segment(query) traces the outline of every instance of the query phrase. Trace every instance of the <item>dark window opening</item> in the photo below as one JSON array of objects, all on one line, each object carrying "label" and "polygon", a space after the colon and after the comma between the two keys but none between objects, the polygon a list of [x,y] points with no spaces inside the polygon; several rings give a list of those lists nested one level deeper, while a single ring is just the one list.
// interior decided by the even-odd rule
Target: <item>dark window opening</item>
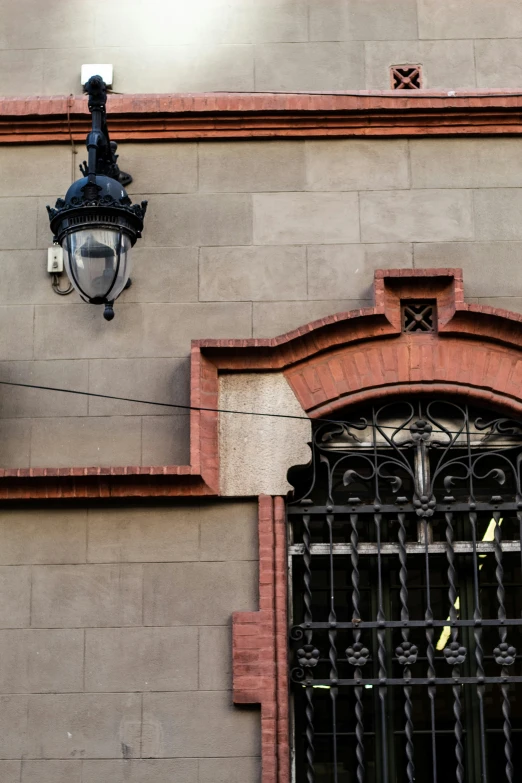
[{"label": "dark window opening", "polygon": [[521,493],[522,423],[449,401],[397,402],[351,415],[346,420],[319,424],[314,430],[311,465],[290,470],[289,479],[295,488],[288,505],[292,592],[291,665],[296,781],[310,783],[454,783],[522,779],[522,586],[521,555],[522,497]]}]

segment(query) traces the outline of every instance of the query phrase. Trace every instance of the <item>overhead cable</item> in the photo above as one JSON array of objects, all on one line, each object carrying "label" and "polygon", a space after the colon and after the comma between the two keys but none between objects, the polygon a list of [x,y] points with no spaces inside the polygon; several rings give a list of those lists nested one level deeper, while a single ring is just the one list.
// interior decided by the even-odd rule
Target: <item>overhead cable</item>
[{"label": "overhead cable", "polygon": [[[117,401],[131,402],[133,403],[186,410],[239,415],[277,418],[284,419],[301,420],[311,422],[338,424],[345,423],[337,419],[315,418],[290,414],[247,411],[172,403],[163,402],[111,395],[93,392],[17,382],[0,380],[0,385],[57,392]],[[385,425],[379,424],[380,429],[396,430],[403,429],[392,425]],[[453,431],[448,429],[443,429],[447,434],[462,434],[464,430]]]}]

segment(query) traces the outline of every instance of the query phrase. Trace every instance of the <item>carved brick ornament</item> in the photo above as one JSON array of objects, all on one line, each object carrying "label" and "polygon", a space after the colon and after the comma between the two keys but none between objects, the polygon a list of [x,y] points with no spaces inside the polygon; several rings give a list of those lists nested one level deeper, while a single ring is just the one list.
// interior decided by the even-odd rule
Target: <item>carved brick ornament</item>
[{"label": "carved brick ornament", "polygon": [[398,66],[391,66],[391,85],[394,90],[405,90],[421,89],[422,85],[422,73],[421,66],[404,65]]},{"label": "carved brick ornament", "polygon": [[432,303],[421,302],[415,303],[402,304],[402,331],[407,332],[433,332],[435,327],[434,324],[434,306]]}]

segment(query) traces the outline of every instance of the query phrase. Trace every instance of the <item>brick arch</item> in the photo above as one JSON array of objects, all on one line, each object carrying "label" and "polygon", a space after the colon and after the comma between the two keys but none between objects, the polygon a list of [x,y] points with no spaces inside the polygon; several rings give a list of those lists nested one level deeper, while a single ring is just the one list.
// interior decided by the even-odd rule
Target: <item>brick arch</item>
[{"label": "brick arch", "polygon": [[[462,269],[376,270],[374,284],[375,307],[333,315],[308,324],[278,338],[247,340],[200,340],[193,343],[193,404],[200,404],[205,400],[216,402],[218,373],[229,372],[279,370],[283,372],[305,412],[312,418],[330,415],[347,405],[394,394],[430,393],[474,396],[478,401],[518,414],[522,414],[522,316],[505,310],[464,303]],[[402,327],[401,307],[413,301],[430,302],[434,308],[434,331],[406,333]],[[196,424],[201,427],[202,419],[198,418]]]},{"label": "brick arch", "polygon": [[[108,467],[0,469],[0,497],[9,500],[28,499],[195,496],[219,494],[218,434],[219,378],[219,373],[282,371],[304,410],[312,418],[331,415],[348,405],[392,394],[414,394],[428,391],[439,394],[463,394],[518,415],[522,414],[522,315],[464,302],[462,270],[445,268],[422,270],[376,270],[374,285],[375,307],[331,315],[276,338],[236,340],[197,340],[192,344],[191,377],[190,464],[178,465]],[[401,328],[401,302],[414,300],[430,300],[436,308],[436,330],[431,333],[404,333]]]},{"label": "brick arch", "polygon": [[513,350],[506,346],[459,338],[441,339],[438,335],[422,336],[401,335],[393,340],[350,346],[311,359],[302,366],[288,371],[287,377],[304,410],[313,418],[331,416],[348,405],[357,404],[393,395],[413,395],[431,393],[438,396],[461,395],[474,398],[476,402],[509,411],[513,415],[522,415],[522,352]]},{"label": "brick arch", "polygon": [[[374,284],[375,307],[331,315],[276,338],[239,340],[194,340],[192,351],[192,406],[218,407],[219,373],[282,371],[306,414],[313,418],[330,416],[348,405],[392,394],[432,393],[473,396],[479,404],[500,408],[513,415],[522,414],[522,316],[504,310],[464,303],[462,270],[449,268],[419,270],[376,270]],[[201,476],[208,492],[216,492],[219,484],[218,443],[218,413],[194,410],[191,419],[191,471]],[[402,330],[402,304],[416,302],[431,302],[434,309],[434,331],[409,333]]]},{"label": "brick arch", "polygon": [[[215,368],[216,386],[218,372],[282,370],[305,412],[312,418],[334,415],[347,406],[393,396],[425,394],[464,396],[478,404],[498,408],[518,417],[522,414],[522,317],[506,312],[464,303],[461,270],[393,270],[376,272],[374,308],[328,317],[275,340],[199,344],[197,348]],[[235,704],[254,703],[261,705],[262,761],[262,783],[290,783],[289,742],[287,632],[286,599],[287,584],[284,499],[261,497],[259,512],[260,611],[233,615],[233,691]],[[402,302],[430,300],[435,308],[435,331],[406,333],[402,328]]]},{"label": "brick arch", "polygon": [[[345,406],[391,395],[430,393],[471,396],[483,404],[501,408],[515,415],[522,415],[522,322],[520,316],[509,312],[463,303],[462,270],[389,270],[376,273],[375,288],[376,307],[373,316],[361,312],[354,329],[355,338],[314,353],[285,369],[285,374],[304,410],[313,418],[331,415]],[[401,322],[401,306],[403,301],[432,300],[435,307],[435,328],[433,332],[404,333]],[[378,313],[386,321],[378,332],[373,323]]]}]

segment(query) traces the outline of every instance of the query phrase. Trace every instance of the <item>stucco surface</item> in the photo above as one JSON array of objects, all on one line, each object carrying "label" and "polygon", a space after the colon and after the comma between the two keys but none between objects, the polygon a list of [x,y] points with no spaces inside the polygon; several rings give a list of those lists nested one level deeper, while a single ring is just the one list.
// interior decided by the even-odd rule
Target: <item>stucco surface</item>
[{"label": "stucco surface", "polygon": [[[245,496],[262,494],[283,495],[291,488],[286,479],[287,469],[296,464],[307,463],[311,457],[307,444],[311,436],[311,424],[307,420],[276,417],[219,413],[220,493],[226,496]],[[219,382],[220,409],[303,417],[305,414],[282,373],[244,373],[240,374],[221,374]]]},{"label": "stucco surface", "polygon": [[225,501],[114,507],[4,510],[0,512],[0,780],[4,783],[125,783],[197,783],[224,780],[259,783],[260,711],[236,709],[231,702],[231,616],[234,611],[258,609],[257,503]]},{"label": "stucco surface", "polygon": [[182,0],[93,0],[88,5],[82,0],[47,0],[43,14],[41,0],[0,0],[0,67],[4,76],[2,92],[14,95],[70,94],[80,92],[80,71],[82,63],[112,63],[115,92],[280,91],[390,89],[390,65],[408,63],[424,65],[424,86],[433,89],[520,86],[520,41],[522,37],[522,10],[518,0],[336,0],[195,0],[190,3]]}]

